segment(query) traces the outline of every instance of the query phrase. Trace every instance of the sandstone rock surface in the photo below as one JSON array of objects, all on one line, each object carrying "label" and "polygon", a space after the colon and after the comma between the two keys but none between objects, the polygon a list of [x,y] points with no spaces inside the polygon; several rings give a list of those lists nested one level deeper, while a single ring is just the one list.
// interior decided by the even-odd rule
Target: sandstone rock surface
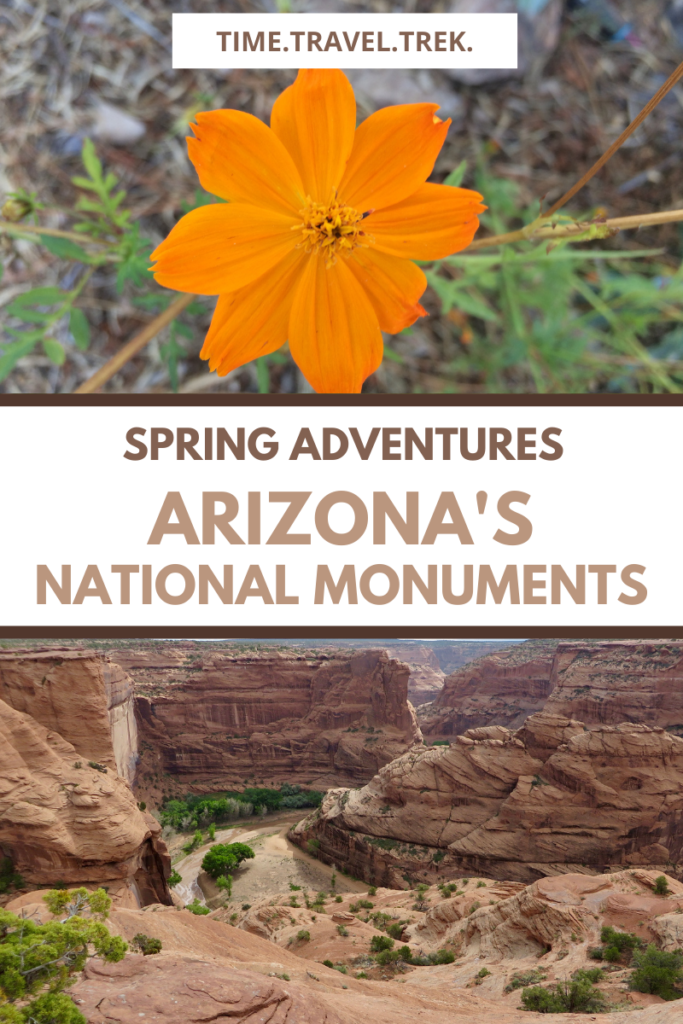
[{"label": "sandstone rock surface", "polygon": [[632,723],[585,730],[582,723],[545,712],[534,715],[516,732],[497,725],[468,730],[452,746],[412,750],[381,770],[375,778],[360,790],[334,789],[328,792],[320,809],[292,830],[291,839],[301,844],[317,839],[319,858],[371,883],[402,887],[408,880],[428,880],[466,870],[497,878],[524,881],[564,872],[596,872],[617,865],[663,865],[680,862],[683,851],[683,740],[661,729]]},{"label": "sandstone rock surface", "polygon": [[[278,652],[257,657],[251,654],[195,656],[191,670],[169,676],[164,653],[158,658],[163,667],[155,671],[154,656],[144,655],[145,680],[136,681],[136,708],[144,756],[140,771],[142,778],[149,769],[180,777],[199,790],[231,788],[249,779],[275,785],[295,778],[320,787],[345,781],[367,780],[381,767],[422,740],[413,709],[407,699],[409,667],[380,650],[369,650],[342,656],[310,656]],[[125,665],[134,678],[140,671],[131,654]]]},{"label": "sandstone rock surface", "polygon": [[15,869],[32,885],[51,885],[60,881],[70,885],[88,884],[121,886],[132,890],[140,903],[171,902],[165,879],[170,871],[170,862],[155,818],[140,812],[127,782],[99,761],[90,764],[75,746],[28,715],[0,700],[0,851],[11,858]]},{"label": "sandstone rock surface", "polygon": [[420,725],[427,742],[460,734],[471,728],[490,725],[503,725],[513,729],[519,727],[527,717],[543,708],[552,688],[550,678],[557,641],[528,641],[475,659],[447,676],[442,689],[431,705],[421,707],[419,714]]},{"label": "sandstone rock surface", "polygon": [[99,762],[113,769],[130,782],[134,779],[138,744],[134,708],[133,684],[130,677],[104,654],[95,651],[55,647],[0,652],[0,699],[18,711],[28,713],[39,723],[71,743],[84,758]]},{"label": "sandstone rock surface", "polygon": [[627,721],[662,727],[683,736],[683,642],[667,640],[626,640],[622,641],[529,641],[475,660],[447,676],[441,691],[429,706],[423,704],[417,713],[426,742],[452,737],[477,726],[500,725],[516,729],[530,715],[542,709],[581,721],[589,728]]}]

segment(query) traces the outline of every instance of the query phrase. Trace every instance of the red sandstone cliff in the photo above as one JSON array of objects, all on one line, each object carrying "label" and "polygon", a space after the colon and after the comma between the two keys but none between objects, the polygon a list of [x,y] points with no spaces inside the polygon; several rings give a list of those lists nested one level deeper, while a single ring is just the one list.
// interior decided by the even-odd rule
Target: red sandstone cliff
[{"label": "red sandstone cliff", "polygon": [[372,883],[402,887],[406,879],[427,880],[461,871],[523,881],[565,871],[603,871],[607,866],[679,863],[683,850],[683,740],[662,730],[635,723],[587,729],[579,722],[544,712],[531,717],[516,733],[497,725],[468,731],[451,746],[414,749],[381,770],[369,784],[358,790],[329,790],[321,808],[293,830],[290,837],[301,845],[316,838],[320,858]]},{"label": "red sandstone cliff", "polygon": [[432,704],[421,706],[419,713],[420,726],[427,741],[455,736],[469,729],[489,725],[504,725],[511,728],[519,727],[526,717],[543,708],[552,688],[550,679],[557,641],[530,641],[478,658],[453,672],[445,679],[443,688]]},{"label": "red sandstone cliff", "polygon": [[49,648],[18,649],[0,654],[0,698],[17,711],[28,713],[37,722],[72,744],[84,758],[99,762],[113,769],[131,783],[134,777],[137,754],[137,731],[134,712],[133,686],[131,678],[106,655],[94,651],[54,646]]},{"label": "red sandstone cliff", "polygon": [[419,721],[427,742],[459,735],[470,728],[492,725],[519,727],[528,716],[544,708],[551,712],[579,719],[590,728],[627,721],[660,726],[683,735],[683,641],[627,641],[529,641],[473,661],[448,676],[441,691],[432,703],[418,708]]},{"label": "red sandstone cliff", "polygon": [[279,651],[258,656],[192,655],[193,661],[174,665],[167,652],[118,655],[136,681],[136,707],[143,759],[139,775],[142,782],[162,773],[178,777],[202,790],[218,790],[242,785],[247,779],[272,785],[296,779],[320,787],[345,781],[366,781],[381,767],[422,740],[413,709],[407,699],[409,666],[389,657],[386,651],[372,650],[347,655],[307,655]]},{"label": "red sandstone cliff", "polygon": [[[165,880],[170,872],[170,863],[157,821],[139,810],[128,784],[113,768],[91,759],[93,746],[88,744],[86,754],[53,730],[48,729],[29,714],[16,710],[0,699],[0,852],[13,860],[14,868],[30,885],[49,886],[59,882],[77,886],[81,884],[108,885],[130,890],[139,904],[172,902]],[[65,725],[58,702],[59,690],[52,692],[52,709]],[[102,723],[92,717],[93,735],[102,735]]]}]

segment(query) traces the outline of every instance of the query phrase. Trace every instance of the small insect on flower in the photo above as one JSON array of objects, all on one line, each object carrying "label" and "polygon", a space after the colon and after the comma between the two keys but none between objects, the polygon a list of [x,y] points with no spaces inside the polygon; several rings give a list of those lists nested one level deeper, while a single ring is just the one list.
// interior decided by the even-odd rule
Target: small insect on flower
[{"label": "small insect on flower", "polygon": [[201,355],[220,376],[289,342],[291,354],[309,383],[319,393],[356,393],[382,360],[382,332],[397,333],[426,313],[419,301],[427,286],[425,274],[412,260],[437,260],[469,246],[477,229],[482,197],[471,190],[427,183],[451,122],[436,117],[437,104],[415,104],[387,107],[371,115],[356,129],[356,103],[350,82],[340,70],[301,70],[295,82],[280,95],[273,107],[270,128],[254,116],[234,109],[198,113],[187,145],[203,189],[227,201],[197,208],[182,218],[152,255],[156,281],[167,288],[219,297]]}]

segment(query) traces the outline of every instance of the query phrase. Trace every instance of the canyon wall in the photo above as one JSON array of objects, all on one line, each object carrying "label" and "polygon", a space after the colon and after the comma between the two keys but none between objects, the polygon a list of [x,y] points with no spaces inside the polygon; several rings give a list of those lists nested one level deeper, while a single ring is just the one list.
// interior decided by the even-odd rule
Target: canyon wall
[{"label": "canyon wall", "polygon": [[420,706],[419,713],[420,726],[427,742],[457,736],[468,729],[490,725],[504,725],[511,728],[519,727],[527,717],[543,708],[552,688],[551,679],[552,666],[558,642],[533,640],[475,659],[447,676],[442,689],[432,704]]},{"label": "canyon wall", "polygon": [[580,719],[591,728],[596,725],[635,722],[660,726],[683,735],[683,641],[634,641],[599,641],[588,646],[584,643],[563,642],[558,645],[550,675],[551,693],[546,705],[548,711]]},{"label": "canyon wall", "polygon": [[409,881],[430,881],[460,872],[528,882],[545,875],[574,871],[600,872],[612,866],[677,864],[683,856],[683,740],[658,727],[627,723],[588,730],[581,722],[543,711],[532,716],[515,732],[498,725],[468,730],[449,747],[416,748],[382,769],[369,784],[360,789],[330,789],[320,809],[296,826],[289,836],[324,860],[372,884],[402,887]]},{"label": "canyon wall", "polygon": [[422,740],[413,709],[407,699],[409,667],[381,650],[325,654],[295,653],[280,650],[259,655],[210,653],[204,656],[191,649],[112,652],[135,680],[137,716],[142,756],[138,782],[163,786],[163,778],[182,777],[183,784],[202,792],[238,787],[248,781],[272,785],[294,780],[321,788],[343,782],[367,781],[377,770]]},{"label": "canyon wall", "polygon": [[51,647],[45,648],[21,649],[0,653],[0,698],[17,711],[28,713],[37,722],[72,744],[82,756],[115,770],[130,783],[134,779],[138,745],[132,680],[120,666],[101,653],[81,649]]},{"label": "canyon wall", "polygon": [[[97,747],[97,738],[106,737],[107,711],[102,708],[99,719],[92,715],[92,742],[84,742],[85,734],[79,738],[79,748],[29,714],[0,699],[0,854],[11,859],[16,870],[30,886],[74,885],[106,885],[123,892],[139,905],[173,902],[165,880],[172,870],[165,846],[160,837],[160,827],[154,818],[140,811],[128,783],[100,759],[106,751]],[[53,712],[66,724],[56,701],[52,701]],[[37,709],[45,716],[47,704],[37,700]],[[28,691],[24,692],[25,704],[30,704]]]},{"label": "canyon wall", "polygon": [[633,639],[622,641],[529,641],[473,661],[446,677],[443,687],[432,703],[422,705],[418,711],[420,725],[427,742],[454,737],[471,728],[495,725],[517,728],[530,715],[544,708],[550,712],[579,719],[589,728],[626,721],[661,726],[677,734],[683,734],[683,641]]}]

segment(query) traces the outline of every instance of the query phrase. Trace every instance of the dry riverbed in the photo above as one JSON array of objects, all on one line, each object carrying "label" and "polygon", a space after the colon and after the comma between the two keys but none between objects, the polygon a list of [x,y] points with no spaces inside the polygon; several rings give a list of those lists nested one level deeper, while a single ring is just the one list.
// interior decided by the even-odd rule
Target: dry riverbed
[{"label": "dry riverbed", "polygon": [[[217,829],[215,843],[243,842],[254,848],[255,858],[244,862],[233,874],[233,886],[231,903],[241,904],[284,893],[291,883],[311,891],[329,890],[333,869],[310,856],[287,839],[288,830],[305,816],[300,810],[266,817],[257,827],[242,822],[229,828]],[[182,857],[173,866],[183,879],[174,887],[174,891],[186,904],[197,898],[201,904],[219,905],[214,900],[221,895],[210,877],[201,870],[201,862],[212,844],[207,842],[191,853]],[[336,892],[365,892],[368,885],[337,874]],[[172,853],[188,841],[189,837],[179,837],[170,844]]]}]

